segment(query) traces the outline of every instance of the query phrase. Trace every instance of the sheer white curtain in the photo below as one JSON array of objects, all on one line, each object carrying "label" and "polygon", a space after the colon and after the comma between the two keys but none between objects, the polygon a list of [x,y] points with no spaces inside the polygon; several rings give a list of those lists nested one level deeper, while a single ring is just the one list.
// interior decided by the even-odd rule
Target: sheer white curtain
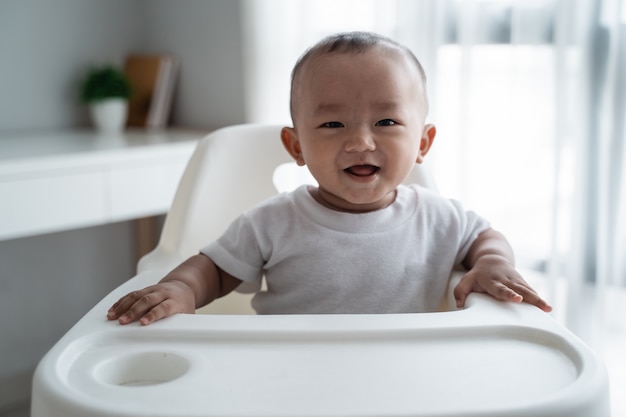
[{"label": "sheer white curtain", "polygon": [[557,306],[567,324],[584,338],[592,338],[591,329],[604,329],[595,321],[612,316],[603,305],[605,290],[626,286],[626,176],[623,164],[625,157],[626,38],[624,0],[243,0],[242,7],[244,20],[249,122],[289,123],[288,106],[289,73],[297,57],[320,37],[337,31],[372,30],[391,37],[411,47],[426,68],[431,109],[430,120],[438,126],[437,140],[428,160],[442,193],[461,201],[490,219],[494,226],[505,233],[514,246],[521,267],[532,269],[567,283],[567,302]]},{"label": "sheer white curtain", "polygon": [[607,302],[622,294],[626,285],[626,173],[623,165],[626,158],[626,79],[626,3],[622,0],[579,0],[573,4],[564,1],[560,10],[563,28],[559,42],[559,49],[566,62],[562,67],[563,72],[570,71],[561,81],[562,106],[559,115],[563,134],[562,145],[573,149],[575,163],[570,173],[562,173],[572,177],[575,184],[571,207],[573,217],[570,250],[559,248],[566,262],[562,270],[568,281],[570,291],[569,298],[572,304],[569,309],[568,324],[575,331],[593,343],[601,343],[606,330],[626,332],[624,316],[623,298],[617,303]]},{"label": "sheer white curtain", "polygon": [[397,38],[411,46],[428,64],[436,121],[440,127],[434,169],[443,189],[489,217],[511,240],[523,266],[541,270],[553,279],[565,281],[567,291],[557,313],[571,329],[591,343],[600,346],[607,328],[626,328],[616,297],[626,285],[626,173],[622,162],[626,159],[626,8],[624,0],[581,0],[489,1],[473,0],[421,1],[399,0],[400,7]]},{"label": "sheer white curtain", "polygon": [[382,34],[392,35],[396,25],[396,9],[394,0],[241,0],[243,29],[245,77],[247,98],[247,118],[249,122],[290,123],[288,107],[290,78],[291,70],[297,59],[305,50],[323,37],[341,31],[364,30],[375,31]]},{"label": "sheer white curtain", "polygon": [[[430,95],[433,110],[431,117],[439,127],[438,136],[430,161],[443,193],[459,199],[491,220],[494,226],[504,232],[514,244],[521,265],[542,270],[549,252],[553,217],[551,209],[554,192],[555,60],[553,46],[553,6],[552,2],[454,1],[415,1],[405,0],[398,3],[400,8],[397,38],[412,48],[424,62],[428,72]],[[424,24],[412,24],[414,16],[420,16]]]}]

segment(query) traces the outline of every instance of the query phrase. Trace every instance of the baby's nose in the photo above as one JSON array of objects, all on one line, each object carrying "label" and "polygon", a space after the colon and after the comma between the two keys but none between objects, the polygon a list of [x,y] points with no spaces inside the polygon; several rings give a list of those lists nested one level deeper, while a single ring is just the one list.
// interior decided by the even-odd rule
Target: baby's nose
[{"label": "baby's nose", "polygon": [[375,141],[373,135],[369,130],[363,129],[358,129],[351,133],[346,141],[345,146],[345,150],[348,152],[359,152],[372,151],[376,149]]}]

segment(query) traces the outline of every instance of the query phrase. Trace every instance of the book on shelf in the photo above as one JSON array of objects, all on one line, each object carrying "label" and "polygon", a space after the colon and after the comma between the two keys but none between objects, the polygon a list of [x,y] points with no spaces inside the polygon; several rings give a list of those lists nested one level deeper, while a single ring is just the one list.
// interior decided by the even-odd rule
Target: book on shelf
[{"label": "book on shelf", "polygon": [[154,54],[131,54],[126,59],[124,71],[131,85],[131,96],[129,100],[127,125],[136,127],[159,128],[166,126],[169,118],[176,79],[178,71],[178,60],[174,55]]}]

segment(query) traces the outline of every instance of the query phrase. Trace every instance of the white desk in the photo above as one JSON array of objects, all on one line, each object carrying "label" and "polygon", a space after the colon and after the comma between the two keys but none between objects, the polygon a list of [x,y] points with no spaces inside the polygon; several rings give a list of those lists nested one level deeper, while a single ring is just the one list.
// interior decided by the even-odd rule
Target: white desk
[{"label": "white desk", "polygon": [[149,216],[166,212],[169,208],[182,173],[198,141],[207,132],[176,130],[153,132],[130,130],[118,136],[104,136],[91,131],[71,131],[5,134],[0,135],[0,240],[10,239]]}]

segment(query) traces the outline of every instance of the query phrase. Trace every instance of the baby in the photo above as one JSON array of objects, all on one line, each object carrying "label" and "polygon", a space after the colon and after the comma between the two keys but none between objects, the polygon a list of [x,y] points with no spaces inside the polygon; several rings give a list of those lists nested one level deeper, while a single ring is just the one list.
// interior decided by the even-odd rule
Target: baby
[{"label": "baby", "polygon": [[170,272],[157,284],[126,295],[110,308],[107,318],[125,324],[138,320],[144,325],[177,313],[193,313],[195,309],[231,292],[243,282],[258,285],[264,275],[267,286],[255,294],[251,304],[259,314],[319,313],[406,313],[435,311],[445,293],[451,271],[460,266],[468,270],[454,290],[457,306],[462,308],[469,292],[485,292],[500,300],[530,303],[547,312],[552,309],[524,280],[515,269],[513,252],[505,238],[477,214],[464,210],[458,202],[444,198],[421,187],[401,185],[416,163],[422,163],[435,139],[435,125],[425,123],[428,107],[424,70],[411,51],[391,40],[371,33],[354,32],[332,36],[321,41],[303,55],[292,70],[291,111],[293,126],[281,129],[281,141],[298,165],[306,165],[319,185],[301,187],[290,193],[279,194],[242,214],[217,241],[213,242]]}]

